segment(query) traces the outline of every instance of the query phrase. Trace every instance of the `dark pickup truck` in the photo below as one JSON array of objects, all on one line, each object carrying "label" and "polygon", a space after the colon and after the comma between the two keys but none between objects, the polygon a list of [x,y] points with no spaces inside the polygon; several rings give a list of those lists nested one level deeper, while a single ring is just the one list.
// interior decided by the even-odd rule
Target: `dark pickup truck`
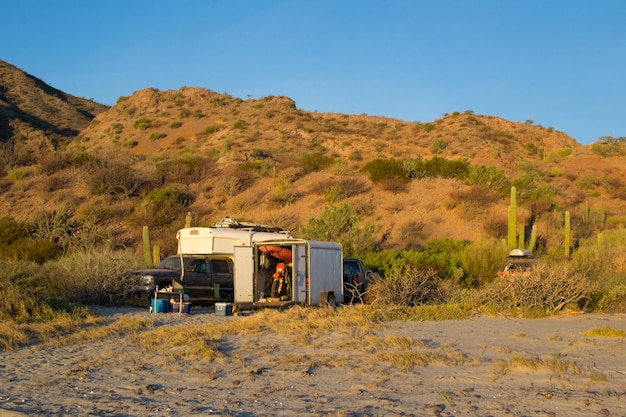
[{"label": "dark pickup truck", "polygon": [[356,258],[343,258],[343,273],[344,295],[344,301],[347,303],[363,302],[363,296],[369,283],[366,269],[363,264],[362,261]]},{"label": "dark pickup truck", "polygon": [[[169,256],[162,261],[153,269],[130,271],[131,275],[137,278],[137,293],[152,297],[156,289],[163,289],[169,286],[176,288],[182,287],[191,301],[201,302],[222,301],[232,301],[234,297],[233,286],[233,259],[227,256],[186,256]],[[181,269],[181,258],[184,267]]]}]

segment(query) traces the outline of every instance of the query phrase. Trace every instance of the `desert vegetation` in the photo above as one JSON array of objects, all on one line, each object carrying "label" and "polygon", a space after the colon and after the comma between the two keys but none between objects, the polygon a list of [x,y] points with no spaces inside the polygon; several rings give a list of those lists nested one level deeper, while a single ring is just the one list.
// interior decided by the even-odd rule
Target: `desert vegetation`
[{"label": "desert vegetation", "polygon": [[[208,225],[226,216],[287,227],[295,236],[341,242],[346,256],[359,256],[371,271],[371,285],[356,311],[375,320],[459,318],[479,312],[487,314],[537,316],[569,310],[590,311],[624,311],[626,302],[626,257],[620,251],[626,239],[623,138],[607,138],[585,149],[559,131],[467,112],[453,112],[431,122],[407,122],[372,116],[324,114],[301,111],[290,98],[273,96],[244,100],[202,89],[185,87],[177,91],[144,90],[118,100],[112,108],[78,100],[77,114],[88,117],[45,121],[48,130],[13,119],[0,140],[0,297],[11,301],[0,306],[3,345],[8,347],[53,333],[70,331],[77,322],[94,320],[83,308],[91,304],[118,305],[133,302],[123,271],[144,266],[141,244],[142,228],[150,227],[152,241],[165,255],[176,251],[175,234],[190,212],[193,225]],[[529,274],[509,278],[497,275],[512,247],[531,248],[543,266]],[[6,97],[19,104],[16,90],[32,101],[41,93],[34,86],[8,86]]]}]

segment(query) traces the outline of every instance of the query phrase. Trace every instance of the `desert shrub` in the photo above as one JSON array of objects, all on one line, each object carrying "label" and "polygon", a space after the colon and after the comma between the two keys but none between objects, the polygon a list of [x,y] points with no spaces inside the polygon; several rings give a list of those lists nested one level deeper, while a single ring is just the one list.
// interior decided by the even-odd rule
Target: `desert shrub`
[{"label": "desert shrub", "polygon": [[28,173],[25,169],[16,167],[14,168],[10,168],[7,173],[7,178],[12,181],[18,181],[24,179],[28,174]]},{"label": "desert shrub", "polygon": [[436,156],[430,159],[424,159],[420,156],[412,159],[405,159],[403,162],[406,177],[414,179],[418,179],[426,177],[435,177],[450,178],[465,179],[469,171],[469,162],[463,158],[455,160],[448,160],[444,158]]},{"label": "desert shrub", "polygon": [[613,288],[620,285],[626,285],[626,258],[623,249],[626,245],[626,230],[622,229],[604,231],[595,237],[585,238],[580,240],[578,249],[572,253],[572,264],[576,269],[584,271],[594,282],[598,284],[599,298],[605,295]]},{"label": "desert shrub", "polygon": [[591,151],[596,154],[602,157],[622,156],[626,153],[623,148],[622,144],[618,142],[608,142],[606,143],[594,143],[591,147]]},{"label": "desert shrub", "polygon": [[487,167],[482,165],[480,166],[470,166],[464,182],[468,185],[474,185],[482,187],[488,190],[502,193],[506,193],[510,188],[510,184],[504,171],[496,167]]},{"label": "desert shrub", "polygon": [[433,123],[427,122],[429,123],[424,123],[420,125],[424,131],[429,132],[435,129],[436,127],[437,126]]},{"label": "desert shrub", "polygon": [[495,312],[531,315],[539,315],[543,313],[556,313],[566,308],[583,308],[592,298],[596,286],[583,271],[573,269],[570,265],[565,264],[561,265],[539,265],[529,273],[504,276],[497,279],[487,288],[478,295],[478,305],[482,306]]},{"label": "desert shrub", "polygon": [[51,175],[69,166],[71,161],[69,159],[67,155],[62,154],[58,152],[52,152],[42,157],[39,161],[39,167],[42,173],[47,175]]},{"label": "desert shrub", "polygon": [[321,153],[316,153],[312,154],[306,154],[302,156],[300,161],[300,165],[305,172],[306,173],[321,171],[330,166],[334,163],[334,159]]},{"label": "desert shrub", "polygon": [[470,186],[472,187],[465,188],[450,192],[449,196],[450,196],[454,207],[460,207],[464,210],[474,211],[476,209],[483,210],[492,204],[497,202],[502,198],[499,194],[488,190],[479,186]]},{"label": "desert shrub", "polygon": [[420,220],[410,220],[401,226],[400,231],[400,237],[404,248],[417,248],[425,236],[424,230],[426,225],[426,223]]},{"label": "desert shrub", "polygon": [[30,227],[27,223],[19,222],[13,219],[8,217],[0,216],[0,245],[9,245],[20,239],[28,237],[30,232]]},{"label": "desert shrub", "polygon": [[301,237],[313,240],[332,241],[342,243],[345,256],[349,256],[358,255],[371,250],[374,248],[374,225],[368,223],[361,227],[361,218],[351,205],[345,203],[338,206],[326,206],[318,219],[314,218],[309,219],[308,224],[300,228],[299,233]]},{"label": "desert shrub", "polygon": [[37,282],[36,275],[40,267],[34,263],[28,262],[0,259],[0,296],[3,301],[0,305],[0,321],[11,320],[19,322],[29,322],[43,320],[49,320],[52,316],[52,312],[42,301],[44,297],[43,291],[45,287]]},{"label": "desert shrub", "polygon": [[548,154],[544,158],[545,161],[548,162],[558,163],[564,160],[567,156],[571,155],[573,149],[569,148],[562,148]]},{"label": "desert shrub", "polygon": [[329,194],[335,197],[335,201],[338,201],[364,193],[368,191],[368,186],[365,182],[358,178],[350,177],[343,177],[345,178],[333,179],[325,179],[314,183],[311,187],[311,192],[320,195],[324,195],[325,197]]},{"label": "desert shrub", "polygon": [[466,287],[477,287],[482,286],[491,282],[496,278],[497,272],[503,268],[508,254],[508,248],[501,240],[495,239],[477,241],[464,247],[459,254],[459,264],[463,271],[463,275],[458,277],[459,283]]},{"label": "desert shrub", "polygon": [[626,313],[626,284],[613,287],[598,300],[598,309],[603,312],[620,313]]},{"label": "desert shrub", "polygon": [[363,172],[367,173],[371,181],[375,183],[381,183],[387,180],[394,179],[398,179],[402,181],[406,181],[408,180],[405,169],[402,162],[394,158],[388,159],[382,159],[378,158],[371,161],[364,165],[362,169]]},{"label": "desert shrub", "polygon": [[408,182],[406,178],[392,178],[384,180],[380,183],[382,189],[392,192],[394,194],[398,194],[408,192],[409,188]]},{"label": "desert shrub", "polygon": [[443,301],[443,297],[439,289],[439,285],[442,280],[438,273],[434,269],[430,268],[423,269],[411,264],[406,264],[401,267],[396,269],[391,273],[383,278],[375,273],[370,275],[370,283],[367,290],[366,297],[367,303],[374,305],[414,306],[426,304],[436,304]]},{"label": "desert shrub", "polygon": [[6,246],[0,245],[0,250],[2,253],[2,258],[10,260],[16,260],[30,262],[41,264],[51,259],[58,257],[62,253],[62,248],[57,244],[49,240],[38,238],[23,238],[17,240],[10,245]]},{"label": "desert shrub", "polygon": [[517,191],[517,198],[518,202],[539,200],[540,199],[550,201],[554,198],[554,191],[545,184],[545,180],[537,170],[531,170],[533,171],[523,173],[513,180],[511,185],[516,187]]},{"label": "desert shrub", "polygon": [[490,237],[496,238],[500,239],[507,238],[508,232],[508,219],[505,217],[492,216],[488,216],[483,223],[483,227]]},{"label": "desert shrub", "polygon": [[436,137],[430,147],[431,152],[435,155],[436,155],[442,152],[447,146],[448,145],[446,141],[439,137],[437,139]]},{"label": "desert shrub", "polygon": [[362,160],[363,159],[361,153],[358,151],[353,151],[348,157],[349,160],[352,161],[357,162]]},{"label": "desert shrub", "polygon": [[161,132],[154,132],[150,134],[149,139],[149,140],[154,142],[167,136],[165,133]]},{"label": "desert shrub", "polygon": [[108,158],[102,158],[104,159],[92,160],[84,167],[84,180],[89,190],[92,195],[113,195],[120,194],[129,197],[135,195],[142,183],[142,181],[136,174],[132,161],[127,161],[122,159]]},{"label": "desert shrub", "polygon": [[54,242],[37,236],[33,231],[32,225],[15,221],[7,217],[0,217],[0,259],[42,263],[49,259],[57,257],[61,252],[61,248]]},{"label": "desert shrub", "polygon": [[185,154],[180,158],[161,161],[156,165],[156,173],[157,177],[161,183],[170,182],[178,182],[188,184],[201,181],[211,175],[215,167],[215,162],[211,159],[189,154]]},{"label": "desert shrub", "polygon": [[278,186],[274,191],[267,201],[268,208],[273,209],[281,208],[295,203],[301,196],[301,194],[292,188],[283,186]]},{"label": "desert shrub", "polygon": [[78,251],[53,261],[48,262],[36,273],[36,278],[45,289],[43,294],[47,297],[55,297],[62,298],[88,305],[92,304],[103,305],[117,305],[126,303],[132,299],[132,293],[136,287],[136,283],[133,278],[127,275],[128,271],[142,267],[142,258],[130,252],[100,250],[96,251]]},{"label": "desert shrub", "polygon": [[403,267],[407,263],[423,269],[431,268],[438,272],[439,275],[446,279],[458,280],[459,270],[458,253],[469,243],[459,240],[453,240],[446,238],[430,241],[420,250],[406,250],[398,251],[386,250],[374,252],[368,252],[361,255],[363,262],[368,268],[381,275],[386,276],[392,273],[397,269]]},{"label": "desert shrub", "polygon": [[151,127],[152,123],[151,120],[144,118],[139,118],[141,119],[137,119],[133,124],[133,127],[141,130],[145,130]]},{"label": "desert shrub", "polygon": [[244,129],[246,128],[246,124],[245,121],[241,120],[238,120],[234,122],[232,127],[235,129]]},{"label": "desert shrub", "polygon": [[244,163],[237,167],[237,170],[245,172],[249,172],[259,177],[266,176],[269,172],[271,168],[268,162],[264,160],[254,160],[252,161],[248,161]]},{"label": "desert shrub", "polygon": [[220,183],[221,188],[225,196],[229,197],[233,197],[237,195],[242,192],[245,188],[245,181],[241,177],[235,176],[230,176],[230,177],[223,179]]},{"label": "desert shrub", "polygon": [[212,134],[220,131],[224,129],[226,127],[222,125],[212,125],[214,126],[209,126],[204,129],[203,132],[203,133],[208,134]]},{"label": "desert shrub", "polygon": [[142,208],[144,212],[144,219],[146,224],[155,225],[164,225],[172,223],[183,214],[184,208],[191,204],[192,200],[190,196],[181,193],[173,187],[166,186],[162,188],[158,188],[151,191],[145,196]]}]

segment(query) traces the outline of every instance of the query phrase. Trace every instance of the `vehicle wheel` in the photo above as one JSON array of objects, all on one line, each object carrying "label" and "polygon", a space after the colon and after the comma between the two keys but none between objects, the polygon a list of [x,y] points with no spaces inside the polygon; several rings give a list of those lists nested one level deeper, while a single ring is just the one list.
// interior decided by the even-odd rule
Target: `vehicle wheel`
[{"label": "vehicle wheel", "polygon": [[327,304],[330,308],[334,308],[333,309],[337,307],[337,304],[336,299],[334,293],[329,293],[327,299]]}]

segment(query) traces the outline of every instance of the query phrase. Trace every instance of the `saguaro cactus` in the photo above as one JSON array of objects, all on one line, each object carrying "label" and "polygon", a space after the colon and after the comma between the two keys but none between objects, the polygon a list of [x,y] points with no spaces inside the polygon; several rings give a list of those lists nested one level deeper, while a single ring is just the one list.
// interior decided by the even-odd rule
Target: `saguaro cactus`
[{"label": "saguaro cactus", "polygon": [[516,206],[516,187],[512,185],[510,193],[510,204],[508,208],[508,243],[509,249],[514,249],[517,244],[517,237]]},{"label": "saguaro cactus", "polygon": [[158,245],[154,245],[152,249],[152,259],[153,265],[156,265],[160,263],[161,259],[160,246]]},{"label": "saguaro cactus", "polygon": [[566,210],[565,215],[565,232],[564,230],[565,240],[564,244],[565,252],[565,256],[568,257],[570,256],[571,239],[570,220],[570,212]]},{"label": "saguaro cactus", "polygon": [[191,226],[192,216],[191,212],[188,212],[186,216],[185,223],[185,228],[190,228]]},{"label": "saguaro cactus", "polygon": [[535,249],[537,238],[537,228],[536,224],[533,224],[531,228],[531,231],[530,240],[528,244],[528,249],[532,251],[536,250]]},{"label": "saguaro cactus", "polygon": [[152,266],[152,256],[150,242],[149,226],[144,226],[143,229],[143,235],[142,233],[143,241],[143,247],[144,259],[145,263],[149,266]]}]

